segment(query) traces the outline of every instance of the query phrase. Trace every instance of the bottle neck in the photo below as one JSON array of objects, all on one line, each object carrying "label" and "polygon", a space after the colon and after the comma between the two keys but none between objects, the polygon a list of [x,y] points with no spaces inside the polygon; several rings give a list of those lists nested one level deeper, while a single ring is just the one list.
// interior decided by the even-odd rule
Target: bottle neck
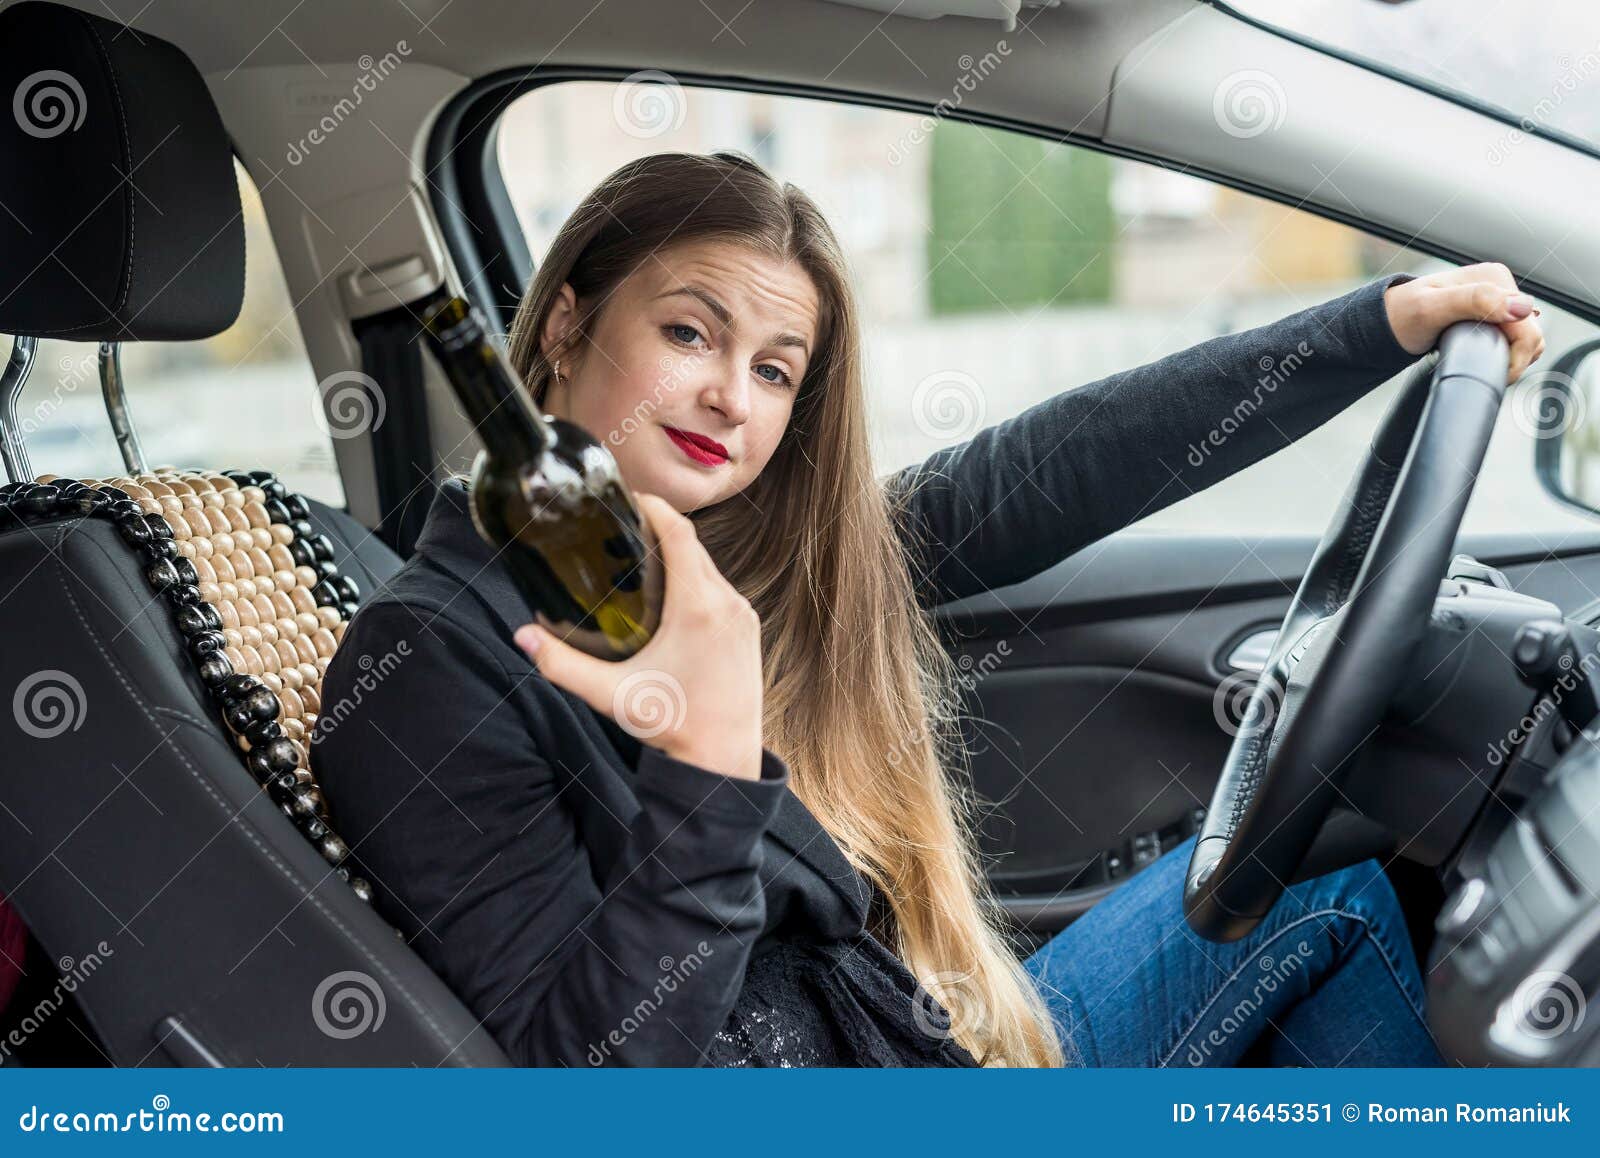
[{"label": "bottle neck", "polygon": [[476,311],[463,298],[445,298],[425,309],[423,331],[484,446],[492,457],[531,462],[544,454],[552,438],[509,360],[492,340]]},{"label": "bottle neck", "polygon": [[455,382],[456,392],[481,441],[492,457],[518,461],[532,461],[543,455],[550,441],[546,426],[503,356],[485,337],[480,351],[464,351],[463,374]]}]

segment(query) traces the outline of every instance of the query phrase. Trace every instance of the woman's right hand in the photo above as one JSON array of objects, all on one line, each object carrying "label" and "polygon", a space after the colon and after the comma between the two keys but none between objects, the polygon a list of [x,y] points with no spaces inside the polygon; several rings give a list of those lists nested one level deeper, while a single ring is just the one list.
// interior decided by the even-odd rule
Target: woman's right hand
[{"label": "woman's right hand", "polygon": [[635,736],[675,758],[726,775],[754,780],[760,777],[762,753],[762,677],[759,617],[748,601],[726,581],[700,543],[693,522],[656,495],[638,494],[636,500],[658,543],[665,575],[661,620],[652,640],[625,662],[600,660],[567,644],[538,624],[519,627],[513,639],[548,680],[567,690]]}]

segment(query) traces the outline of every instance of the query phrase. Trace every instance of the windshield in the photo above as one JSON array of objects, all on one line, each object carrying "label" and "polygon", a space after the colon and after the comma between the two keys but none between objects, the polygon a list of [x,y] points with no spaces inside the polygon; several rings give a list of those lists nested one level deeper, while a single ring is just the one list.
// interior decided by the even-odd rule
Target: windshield
[{"label": "windshield", "polygon": [[1533,4],[1515,4],[1502,0],[1412,0],[1403,4],[1374,0],[1229,0],[1228,7],[1264,24],[1496,107],[1528,131],[1563,134],[1600,148],[1600,0],[1538,0]]}]

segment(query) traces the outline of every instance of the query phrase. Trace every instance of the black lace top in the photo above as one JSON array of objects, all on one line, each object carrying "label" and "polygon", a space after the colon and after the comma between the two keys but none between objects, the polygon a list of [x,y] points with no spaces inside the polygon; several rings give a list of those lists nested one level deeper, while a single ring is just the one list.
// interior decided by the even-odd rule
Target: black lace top
[{"label": "black lace top", "polygon": [[758,948],[750,960],[740,994],[726,1024],[717,1033],[708,1052],[708,1063],[718,1066],[776,1067],[853,1066],[976,1066],[974,1058],[950,1035],[950,1017],[934,996],[917,984],[903,964],[872,935],[841,941],[778,940]]}]

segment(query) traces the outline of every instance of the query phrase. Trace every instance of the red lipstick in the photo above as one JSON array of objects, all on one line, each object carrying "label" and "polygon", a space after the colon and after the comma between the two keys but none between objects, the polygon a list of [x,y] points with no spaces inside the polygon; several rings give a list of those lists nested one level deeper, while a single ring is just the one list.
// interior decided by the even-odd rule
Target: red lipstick
[{"label": "red lipstick", "polygon": [[720,443],[706,436],[664,425],[664,430],[676,445],[689,457],[702,465],[717,466],[727,462],[730,457],[725,447]]}]

